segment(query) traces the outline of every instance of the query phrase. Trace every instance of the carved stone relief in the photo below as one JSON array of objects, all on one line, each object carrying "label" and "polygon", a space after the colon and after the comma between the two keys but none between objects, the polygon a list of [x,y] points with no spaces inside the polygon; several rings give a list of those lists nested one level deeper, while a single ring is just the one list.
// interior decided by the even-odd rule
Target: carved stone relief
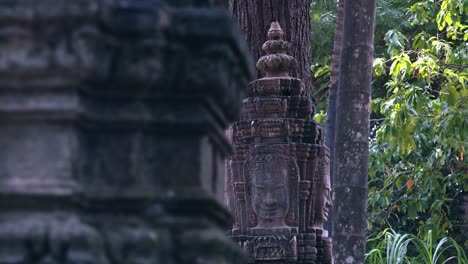
[{"label": "carved stone relief", "polygon": [[299,180],[299,167],[294,157],[286,154],[290,152],[288,145],[273,145],[265,148],[259,147],[255,149],[245,163],[244,168],[244,178],[247,185],[247,207],[249,218],[249,224],[252,234],[268,233],[268,230],[275,229],[276,234],[290,234],[292,229],[297,229],[297,191],[291,191],[291,189],[296,190]]},{"label": "carved stone relief", "polygon": [[273,22],[268,33],[269,40],[261,47],[267,54],[258,60],[257,66],[266,76],[249,84],[246,97],[243,102],[242,120],[235,123],[232,128],[232,141],[234,152],[227,164],[226,182],[232,185],[227,187],[226,197],[235,212],[235,221],[228,233],[251,257],[251,263],[330,263],[326,256],[330,255],[329,239],[323,229],[323,224],[326,219],[330,205],[330,195],[328,150],[323,145],[322,126],[312,119],[314,110],[311,100],[304,89],[301,80],[289,76],[289,70],[294,64],[294,58],[286,54],[290,44],[283,39],[284,33],[277,22]]}]

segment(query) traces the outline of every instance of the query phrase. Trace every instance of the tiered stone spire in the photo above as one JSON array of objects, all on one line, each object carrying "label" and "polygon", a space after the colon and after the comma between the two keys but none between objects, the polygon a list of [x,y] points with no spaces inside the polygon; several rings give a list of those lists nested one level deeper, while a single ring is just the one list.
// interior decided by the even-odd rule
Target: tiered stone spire
[{"label": "tiered stone spire", "polygon": [[323,226],[330,205],[329,186],[327,178],[328,150],[323,145],[322,127],[312,119],[314,109],[300,79],[289,76],[289,70],[295,63],[294,58],[286,54],[290,45],[284,39],[284,33],[278,22],[273,22],[268,32],[268,39],[261,48],[267,53],[257,61],[257,66],[266,76],[252,82],[248,86],[247,96],[243,101],[243,118],[233,125],[233,140],[234,154],[230,159],[227,173],[226,200],[235,213],[235,222],[229,233],[252,258],[252,263],[331,263],[325,256],[330,255],[330,240],[323,236]]},{"label": "tiered stone spire", "polygon": [[266,73],[266,78],[271,77],[289,77],[289,69],[295,62],[294,58],[286,54],[289,49],[289,42],[284,40],[284,33],[280,26],[278,22],[273,22],[268,32],[268,36],[269,40],[262,45],[262,50],[266,52],[266,55],[260,58],[257,63],[257,68],[259,68],[262,72]]}]

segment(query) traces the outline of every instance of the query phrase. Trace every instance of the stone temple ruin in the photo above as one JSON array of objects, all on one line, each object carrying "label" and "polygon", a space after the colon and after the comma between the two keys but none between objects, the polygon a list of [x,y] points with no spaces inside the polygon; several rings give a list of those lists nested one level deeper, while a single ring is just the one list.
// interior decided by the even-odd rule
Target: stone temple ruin
[{"label": "stone temple ruin", "polygon": [[235,122],[232,128],[232,140],[234,152],[228,163],[226,174],[226,202],[235,214],[235,221],[228,233],[251,257],[250,263],[331,263],[331,242],[323,228],[331,205],[329,165],[329,151],[323,144],[323,128],[313,119],[314,109],[310,98],[307,94],[300,79],[290,77],[288,71],[294,64],[294,58],[286,54],[290,44],[283,39],[284,33],[277,22],[273,22],[268,32],[268,39],[261,48],[267,53],[257,61],[257,66],[266,76],[248,84],[247,96],[243,101],[243,109],[242,120]]},{"label": "stone temple ruin", "polygon": [[223,133],[228,124],[240,118],[240,102],[252,71],[248,53],[228,14],[208,0],[34,0],[0,1],[0,264],[179,264],[244,263],[244,253],[224,234],[232,217],[223,204],[223,160],[231,148]]}]

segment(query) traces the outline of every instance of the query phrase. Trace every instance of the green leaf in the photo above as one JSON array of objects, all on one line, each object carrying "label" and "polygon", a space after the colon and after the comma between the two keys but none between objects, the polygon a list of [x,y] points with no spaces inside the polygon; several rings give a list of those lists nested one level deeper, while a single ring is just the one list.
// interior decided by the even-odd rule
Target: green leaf
[{"label": "green leaf", "polygon": [[410,202],[408,206],[408,217],[411,219],[415,219],[417,215],[417,208],[415,204],[411,202]]}]

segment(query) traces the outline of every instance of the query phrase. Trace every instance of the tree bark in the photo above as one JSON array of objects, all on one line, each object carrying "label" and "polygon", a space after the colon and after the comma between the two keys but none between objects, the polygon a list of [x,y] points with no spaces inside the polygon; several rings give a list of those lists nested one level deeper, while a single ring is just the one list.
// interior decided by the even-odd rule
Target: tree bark
[{"label": "tree bark", "polygon": [[339,75],[340,59],[342,43],[343,34],[344,18],[344,0],[339,0],[337,13],[335,33],[333,47],[331,66],[331,73],[329,83],[329,87],[336,85],[338,80]]},{"label": "tree bark", "polygon": [[[334,148],[335,124],[336,120],[336,98],[338,86],[339,67],[343,34],[344,16],[344,0],[339,0],[337,14],[335,33],[333,47],[331,66],[331,73],[328,87],[329,87],[328,103],[327,112],[327,120],[325,126],[325,145],[331,150],[335,149]],[[333,232],[332,226],[333,216],[333,212],[330,212],[328,220],[325,224],[325,229],[330,230],[329,236],[331,236]],[[334,156],[333,150],[330,153],[330,164],[333,164]],[[330,175],[333,175],[333,166],[330,166]],[[331,179],[331,186],[333,190],[333,179]]]},{"label": "tree bark", "polygon": [[[245,38],[255,61],[257,61],[264,53],[261,49],[262,45],[266,40],[266,33],[270,26],[271,22],[278,21],[286,34],[285,39],[291,43],[289,54],[297,60],[297,66],[291,70],[290,75],[294,77],[302,79],[309,95],[312,90],[311,53],[310,3],[310,0],[258,0],[254,1],[248,0],[221,0],[221,6],[227,6],[229,11],[233,16]],[[257,70],[257,78],[262,78],[261,73]]]},{"label": "tree bark", "polygon": [[371,86],[371,73],[372,65],[375,11],[375,0],[345,0],[344,8],[345,12],[344,19],[343,45],[341,51],[339,80],[338,81],[335,141],[333,170],[334,196],[333,246],[335,263],[364,263],[366,236],[366,211],[368,164],[368,145]]}]

